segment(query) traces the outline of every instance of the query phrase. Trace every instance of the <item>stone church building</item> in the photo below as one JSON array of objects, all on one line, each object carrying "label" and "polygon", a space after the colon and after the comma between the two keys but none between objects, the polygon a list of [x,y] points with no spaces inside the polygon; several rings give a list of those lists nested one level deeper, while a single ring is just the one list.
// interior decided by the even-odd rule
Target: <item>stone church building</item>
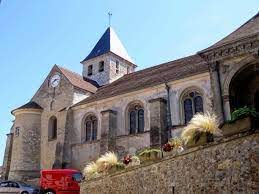
[{"label": "stone church building", "polygon": [[133,153],[144,147],[159,146],[169,138],[179,135],[186,124],[196,112],[215,111],[221,123],[231,118],[230,114],[234,109],[245,106],[254,107],[259,111],[259,13],[236,30],[212,46],[193,55],[138,71],[135,70],[137,66],[129,55],[113,29],[109,26],[92,50],[81,62],[82,66],[82,76],[62,67],[55,65],[38,90],[28,103],[12,111],[15,119],[7,139],[3,165],[5,177],[11,179],[28,179],[38,177],[40,169],[53,168],[70,168],[81,169],[90,161],[109,150],[116,151],[120,157],[127,153]]}]

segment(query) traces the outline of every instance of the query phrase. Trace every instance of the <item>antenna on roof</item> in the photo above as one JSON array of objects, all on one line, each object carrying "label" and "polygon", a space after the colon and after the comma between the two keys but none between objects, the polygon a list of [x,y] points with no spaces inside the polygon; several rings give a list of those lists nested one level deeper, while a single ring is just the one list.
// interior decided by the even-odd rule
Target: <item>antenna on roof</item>
[{"label": "antenna on roof", "polygon": [[110,12],[108,12],[109,22],[109,27],[111,27],[111,21],[112,13]]}]

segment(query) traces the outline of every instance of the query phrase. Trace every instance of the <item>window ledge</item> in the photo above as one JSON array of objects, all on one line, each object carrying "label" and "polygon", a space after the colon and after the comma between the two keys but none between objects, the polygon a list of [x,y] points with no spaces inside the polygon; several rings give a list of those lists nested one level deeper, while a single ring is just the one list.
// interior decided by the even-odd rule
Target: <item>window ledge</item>
[{"label": "window ledge", "polygon": [[117,138],[129,137],[140,136],[141,136],[147,133],[150,133],[150,130],[145,131],[140,133],[128,134],[117,136]]},{"label": "window ledge", "polygon": [[97,139],[97,140],[86,141],[82,141],[81,144],[93,144],[98,142],[101,141]]},{"label": "window ledge", "polygon": [[58,139],[56,138],[51,138],[47,140],[49,141],[47,142],[52,142]]}]

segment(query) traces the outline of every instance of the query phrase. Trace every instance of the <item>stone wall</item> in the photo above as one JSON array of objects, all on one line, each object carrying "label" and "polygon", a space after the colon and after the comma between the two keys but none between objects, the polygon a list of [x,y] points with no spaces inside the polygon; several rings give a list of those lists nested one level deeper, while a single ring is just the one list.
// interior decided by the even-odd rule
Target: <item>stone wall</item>
[{"label": "stone wall", "polygon": [[100,141],[98,140],[96,141],[90,142],[86,142],[72,145],[72,166],[74,169],[78,169],[82,170],[86,165],[89,161],[94,161],[99,157],[100,149]]},{"label": "stone wall", "polygon": [[[116,80],[126,74],[134,72],[134,68],[132,64],[112,53],[107,53],[92,59],[83,62],[83,71],[82,75],[95,81],[100,85],[104,85],[112,82]],[[104,71],[100,72],[99,71],[99,64],[102,60],[104,63]],[[93,67],[92,71],[92,75],[88,76],[88,69],[89,65],[92,65]],[[119,63],[119,72],[116,72],[116,61],[120,62]]]},{"label": "stone wall", "polygon": [[14,131],[11,160],[10,169],[8,179],[15,180],[24,180],[30,178],[34,178],[39,177],[40,165],[40,137],[41,115],[41,111],[35,110],[30,110],[20,110],[15,113]]},{"label": "stone wall", "polygon": [[115,174],[89,181],[81,183],[81,194],[94,193],[181,193],[259,193],[259,187],[259,132],[252,134],[240,134],[227,138],[199,147],[192,148],[185,151],[179,155],[174,157],[168,157],[156,163],[149,164],[119,172]]},{"label": "stone wall", "polygon": [[[98,118],[97,135],[97,140],[101,142],[101,136],[102,128],[105,129],[105,123],[102,117],[102,112],[108,109],[116,112],[116,136],[117,134],[116,143],[116,150],[120,155],[129,152],[133,152],[144,147],[149,147],[151,143],[150,138],[151,123],[152,123],[158,126],[158,119],[155,124],[154,121],[151,117],[161,119],[166,118],[163,114],[158,106],[154,106],[150,101],[161,98],[166,99],[167,95],[166,89],[164,84],[153,87],[109,98],[72,108],[73,112],[73,135],[71,135],[70,140],[73,145],[88,144],[84,142],[85,136],[84,129],[85,131],[85,119],[88,114],[93,114]],[[204,111],[207,112],[207,111],[211,112],[211,99],[210,80],[209,73],[204,73],[202,74],[167,83],[171,87],[170,94],[170,102],[172,114],[171,113],[172,124],[177,127],[172,130],[172,135],[177,136],[180,134],[184,120],[181,109],[182,108],[181,99],[182,94],[187,90],[192,89],[199,89],[203,95],[204,103]],[[143,105],[145,111],[144,116],[145,124],[144,129],[145,133],[143,134],[129,135],[129,126],[128,107],[134,103],[138,103]],[[78,168],[91,161],[90,155],[82,153],[86,151],[87,145],[73,147],[73,153],[72,160],[77,157],[77,161],[73,163],[72,168]],[[99,150],[99,144],[92,144],[89,153],[93,150]],[[99,152],[93,156],[101,154]],[[78,153],[81,153],[77,156],[74,156]],[[78,164],[80,160],[82,163]],[[94,146],[98,147],[93,148]]]},{"label": "stone wall", "polygon": [[11,132],[8,134],[7,135],[6,145],[5,150],[3,162],[2,171],[0,175],[1,176],[2,174],[2,177],[0,179],[2,178],[3,179],[8,179],[9,171],[10,171],[11,159],[12,152],[13,138],[13,133],[11,128]]},{"label": "stone wall", "polygon": [[[41,169],[52,168],[54,163],[59,165],[61,168],[63,161],[62,162],[63,155],[63,148],[65,139],[65,135],[68,129],[66,125],[67,125],[67,120],[68,114],[66,108],[72,105],[73,101],[77,101],[76,97],[77,98],[82,98],[84,92],[75,88],[66,77],[60,70],[56,65],[53,68],[39,89],[34,96],[32,100],[36,102],[44,109],[42,113],[41,120],[41,145],[40,149],[41,159],[40,161]],[[53,139],[49,139],[49,121],[52,116],[55,116],[57,119],[57,138]],[[59,74],[61,78],[60,84],[54,88],[50,86],[49,81],[54,74]]]}]

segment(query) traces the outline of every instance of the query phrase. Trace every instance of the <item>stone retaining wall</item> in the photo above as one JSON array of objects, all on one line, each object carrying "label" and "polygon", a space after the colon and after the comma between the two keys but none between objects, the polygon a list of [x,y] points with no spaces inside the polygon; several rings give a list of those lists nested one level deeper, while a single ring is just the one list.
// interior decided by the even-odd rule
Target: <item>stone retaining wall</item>
[{"label": "stone retaining wall", "polygon": [[221,193],[259,193],[259,132],[252,134],[237,135],[207,145],[186,150],[180,155],[173,157],[165,158],[158,162],[151,164],[142,165],[132,169],[127,169],[112,175],[108,175],[104,177],[89,181],[86,181],[81,184],[81,194],[93,193],[133,193],[182,193],[208,193],[212,194]]}]

